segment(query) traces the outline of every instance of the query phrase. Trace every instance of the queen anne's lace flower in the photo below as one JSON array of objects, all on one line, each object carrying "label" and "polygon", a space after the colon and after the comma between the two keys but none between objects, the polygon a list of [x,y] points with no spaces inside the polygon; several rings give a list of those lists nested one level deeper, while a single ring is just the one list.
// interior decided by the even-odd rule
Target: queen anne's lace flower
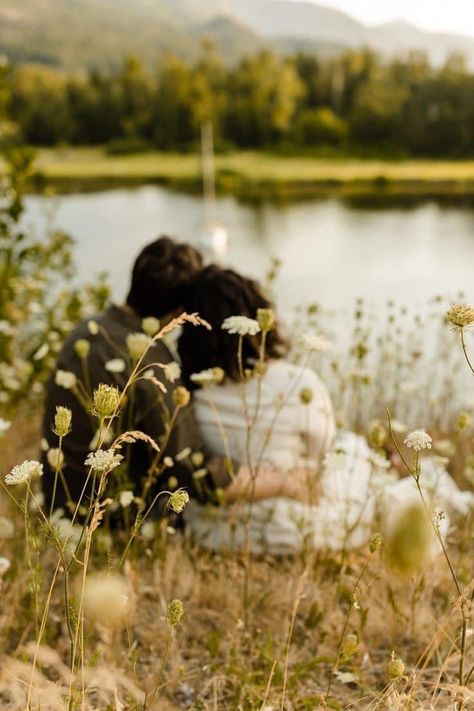
[{"label": "queen anne's lace flower", "polygon": [[123,459],[123,455],[117,454],[112,448],[107,450],[99,450],[95,452],[89,453],[85,461],[85,465],[91,468],[92,470],[101,474],[107,473],[111,471],[119,465]]},{"label": "queen anne's lace flower", "polygon": [[38,477],[43,475],[43,465],[35,460],[26,460],[21,464],[15,466],[5,478],[5,482],[10,485],[16,485],[24,483],[28,481],[32,478],[38,476]]},{"label": "queen anne's lace flower", "polygon": [[64,462],[64,457],[63,453],[60,449],[56,448],[48,449],[47,456],[46,454],[48,463],[53,470],[59,469],[63,466]]},{"label": "queen anne's lace flower", "polygon": [[152,343],[152,339],[144,333],[136,332],[138,333],[131,333],[128,335],[126,340],[127,348],[131,358],[134,360],[139,360]]},{"label": "queen anne's lace flower", "polygon": [[77,383],[77,379],[75,374],[71,372],[58,369],[55,375],[55,383],[59,386],[69,390],[74,388]]},{"label": "queen anne's lace flower", "polygon": [[134,494],[133,492],[129,490],[125,490],[120,493],[120,498],[119,496],[120,503],[123,508],[126,508],[133,502],[134,498]]},{"label": "queen anne's lace flower", "polygon": [[115,358],[106,362],[105,367],[108,372],[115,373],[121,373],[125,371],[126,367],[125,361],[121,358]]},{"label": "queen anne's lace flower", "polygon": [[253,336],[260,332],[260,326],[257,320],[249,318],[245,316],[231,316],[226,318],[222,324],[222,329],[226,331],[230,334],[236,334],[240,336],[250,335]]},{"label": "queen anne's lace flower", "polygon": [[207,385],[220,384],[224,378],[224,371],[219,367],[214,367],[195,373],[190,376],[191,381],[203,387]]},{"label": "queen anne's lace flower", "polygon": [[408,434],[408,435],[404,441],[404,443],[408,448],[412,448],[416,451],[419,451],[423,449],[431,449],[432,442],[432,438],[428,434],[422,430],[417,430]]},{"label": "queen anne's lace flower", "polygon": [[181,369],[178,363],[174,361],[165,364],[163,369],[164,369],[165,376],[169,382],[173,383],[180,378],[181,374]]},{"label": "queen anne's lace flower", "polygon": [[474,308],[466,305],[457,304],[452,306],[446,313],[446,317],[448,321],[453,327],[462,329],[471,326],[474,322]]},{"label": "queen anne's lace flower", "polygon": [[92,335],[97,335],[99,332],[99,326],[96,321],[92,320],[90,320],[87,325],[89,333]]},{"label": "queen anne's lace flower", "polygon": [[325,352],[329,350],[330,346],[330,342],[324,337],[318,334],[309,332],[300,336],[300,343],[305,347],[312,351],[321,352]]}]

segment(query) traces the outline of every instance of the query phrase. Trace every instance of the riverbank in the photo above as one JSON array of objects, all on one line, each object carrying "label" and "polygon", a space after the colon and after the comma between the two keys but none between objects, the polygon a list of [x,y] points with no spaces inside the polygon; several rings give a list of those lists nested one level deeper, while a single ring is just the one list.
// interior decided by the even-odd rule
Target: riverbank
[{"label": "riverbank", "polygon": [[[216,156],[216,183],[219,191],[250,198],[265,195],[296,197],[335,194],[345,197],[373,197],[388,198],[445,197],[474,199],[474,161],[393,161],[282,156],[258,152],[242,151]],[[155,183],[186,191],[197,192],[201,190],[200,158],[195,154],[161,153],[144,153],[122,156],[109,156],[101,148],[65,148],[38,151],[37,167],[41,180],[62,192],[101,189],[107,187]]]}]

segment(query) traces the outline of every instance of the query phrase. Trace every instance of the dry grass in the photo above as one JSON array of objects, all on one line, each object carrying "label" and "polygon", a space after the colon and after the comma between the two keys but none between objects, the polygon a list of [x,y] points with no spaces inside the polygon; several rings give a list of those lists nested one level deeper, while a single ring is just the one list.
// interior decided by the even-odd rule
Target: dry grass
[{"label": "dry grass", "polygon": [[[153,544],[138,543],[124,571],[135,602],[126,628],[115,632],[88,626],[84,676],[87,703],[80,709],[142,709],[144,694],[156,681],[167,640],[166,608],[170,599],[181,598],[187,611],[183,623],[176,628],[159,695],[152,708],[162,711],[187,708],[218,711],[225,709],[282,709],[303,710],[324,707],[323,700],[346,618],[351,610],[347,631],[359,635],[359,652],[339,666],[327,708],[384,709],[448,709],[456,692],[457,654],[450,654],[459,630],[459,616],[446,566],[440,558],[422,574],[398,579],[387,568],[380,553],[375,554],[357,593],[356,608],[350,594],[369,553],[364,550],[345,556],[321,552],[283,559],[263,558],[252,561],[251,609],[243,608],[244,562],[239,557],[213,556],[199,551],[178,533],[171,535],[163,525]],[[1,554],[14,559],[13,573],[3,584],[0,624],[3,631],[0,693],[1,709],[23,711],[35,645],[35,632],[28,588],[28,573],[22,561],[22,518],[10,511],[15,518],[17,537],[2,544]],[[68,647],[60,585],[57,586],[34,680],[33,710],[64,709],[68,683]],[[6,445],[6,465],[17,462],[37,451],[36,424],[24,419],[17,422]],[[470,522],[465,521],[451,542],[451,552],[465,584],[469,582],[472,545]],[[383,671],[392,651],[406,662],[406,676],[388,686]],[[52,550],[41,554],[41,598],[44,602],[56,560]],[[98,536],[92,568],[106,571],[110,558],[102,538]],[[297,612],[288,660],[288,673],[284,705],[282,699],[286,648],[292,608]]]}]

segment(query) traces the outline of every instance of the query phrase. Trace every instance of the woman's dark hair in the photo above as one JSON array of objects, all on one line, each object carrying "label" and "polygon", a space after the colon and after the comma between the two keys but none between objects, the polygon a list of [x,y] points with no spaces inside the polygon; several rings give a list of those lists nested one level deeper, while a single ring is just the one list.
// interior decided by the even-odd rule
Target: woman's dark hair
[{"label": "woman's dark hair", "polygon": [[160,318],[175,311],[183,306],[190,283],[203,267],[203,258],[199,251],[187,243],[180,243],[166,236],[162,236],[145,247],[138,256],[133,267],[130,290],[127,299],[127,304],[142,317],[153,316]]},{"label": "woman's dark hair", "polygon": [[[245,316],[255,320],[258,308],[272,308],[272,304],[264,294],[260,285],[255,281],[244,277],[232,270],[210,265],[202,270],[194,281],[184,305],[185,310],[189,313],[196,312],[212,326],[210,331],[185,325],[178,344],[178,349],[182,364],[183,378],[188,387],[192,388],[191,374],[213,367],[219,367],[223,369],[227,377],[235,381],[241,379],[237,357],[238,336],[230,334],[221,328],[223,321],[230,316]],[[286,344],[277,327],[267,333],[265,353],[267,359],[281,358],[286,350]],[[243,338],[243,362],[244,367],[259,359],[261,337],[248,335]]]}]

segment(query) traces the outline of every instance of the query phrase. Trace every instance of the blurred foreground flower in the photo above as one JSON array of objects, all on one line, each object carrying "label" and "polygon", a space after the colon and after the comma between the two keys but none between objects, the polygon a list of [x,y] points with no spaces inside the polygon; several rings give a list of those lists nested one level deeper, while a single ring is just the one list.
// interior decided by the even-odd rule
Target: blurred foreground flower
[{"label": "blurred foreground flower", "polygon": [[138,361],[142,357],[145,352],[152,344],[152,340],[149,336],[144,333],[132,333],[127,336],[126,342],[128,351],[130,356],[134,361]]},{"label": "blurred foreground flower", "polygon": [[55,382],[57,385],[66,389],[72,389],[76,387],[77,381],[75,374],[71,372],[58,369],[55,376]]},{"label": "blurred foreground flower", "polygon": [[35,460],[26,460],[21,464],[15,466],[5,478],[5,482],[10,485],[16,485],[25,483],[34,477],[39,477],[43,475],[43,465]]},{"label": "blurred foreground flower", "polygon": [[301,335],[299,340],[303,346],[311,351],[320,352],[322,353],[328,351],[330,347],[330,342],[323,336],[319,335],[315,333],[308,332]]},{"label": "blurred foreground flower", "polygon": [[130,611],[130,604],[127,584],[122,578],[118,576],[99,574],[94,574],[86,579],[84,595],[84,609],[86,614],[92,621],[97,622],[107,627],[113,628],[121,625]]},{"label": "blurred foreground flower", "polygon": [[6,420],[2,418],[0,418],[0,436],[4,435],[9,429],[11,425],[11,422]]},{"label": "blurred foreground flower", "polygon": [[410,575],[422,569],[431,562],[434,554],[437,550],[437,542],[429,519],[421,503],[414,503],[404,509],[392,523],[390,530],[386,532],[384,548],[387,560],[391,568],[402,575]]},{"label": "blurred foreground flower", "polygon": [[257,320],[249,318],[245,316],[231,316],[226,318],[222,324],[222,329],[233,335],[235,334],[241,336],[249,335],[253,336],[260,332],[261,328]]},{"label": "blurred foreground flower", "polygon": [[214,367],[195,373],[190,376],[190,380],[198,385],[203,387],[207,385],[220,384],[223,380],[225,375],[223,370],[219,367]]}]

